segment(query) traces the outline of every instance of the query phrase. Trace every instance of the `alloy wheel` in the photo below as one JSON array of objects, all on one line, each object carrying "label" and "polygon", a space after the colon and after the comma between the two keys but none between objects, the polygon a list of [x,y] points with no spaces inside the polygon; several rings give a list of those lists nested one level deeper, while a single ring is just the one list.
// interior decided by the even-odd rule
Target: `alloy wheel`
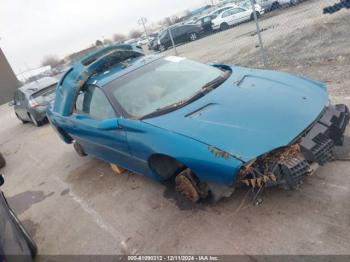
[{"label": "alloy wheel", "polygon": [[197,34],[195,33],[191,33],[190,35],[190,39],[191,41],[195,41],[197,38]]}]

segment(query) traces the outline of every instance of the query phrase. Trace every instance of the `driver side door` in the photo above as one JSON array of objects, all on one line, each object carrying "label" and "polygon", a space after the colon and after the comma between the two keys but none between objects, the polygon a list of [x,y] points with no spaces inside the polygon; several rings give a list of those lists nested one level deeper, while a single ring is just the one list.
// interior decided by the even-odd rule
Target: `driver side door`
[{"label": "driver side door", "polygon": [[[113,108],[102,89],[94,85],[89,85],[80,92],[76,100],[75,111],[71,116],[71,135],[83,148],[86,153],[108,162],[117,164],[129,170],[132,162],[126,137],[126,133],[124,129],[118,125],[119,116]],[[114,126],[109,123],[114,122]]]}]

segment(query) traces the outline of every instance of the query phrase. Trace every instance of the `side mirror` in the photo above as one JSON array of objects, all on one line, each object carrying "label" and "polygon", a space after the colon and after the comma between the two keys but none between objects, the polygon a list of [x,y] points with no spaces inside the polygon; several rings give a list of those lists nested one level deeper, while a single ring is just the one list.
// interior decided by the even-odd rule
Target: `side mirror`
[{"label": "side mirror", "polygon": [[97,129],[104,130],[114,130],[120,128],[119,123],[117,118],[112,119],[102,120],[102,121],[98,123],[97,128]]},{"label": "side mirror", "polygon": [[3,185],[5,181],[3,176],[4,175],[0,174],[0,186],[2,186]]},{"label": "side mirror", "polygon": [[12,107],[13,106],[15,105],[15,101],[13,100],[9,102],[8,101],[8,106]]}]

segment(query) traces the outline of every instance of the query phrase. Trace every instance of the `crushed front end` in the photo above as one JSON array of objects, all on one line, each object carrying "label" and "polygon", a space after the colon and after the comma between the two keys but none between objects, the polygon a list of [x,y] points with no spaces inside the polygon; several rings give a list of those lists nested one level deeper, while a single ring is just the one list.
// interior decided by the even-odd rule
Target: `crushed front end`
[{"label": "crushed front end", "polygon": [[318,167],[334,159],[333,150],[335,146],[342,146],[344,139],[344,133],[349,121],[350,115],[347,106],[343,105],[336,105],[325,108],[316,121],[301,134],[287,147],[277,149],[254,160],[248,163],[241,168],[238,179],[241,183],[254,188],[261,188],[271,186],[281,185],[287,188],[292,189],[296,189],[305,176],[312,174]]}]

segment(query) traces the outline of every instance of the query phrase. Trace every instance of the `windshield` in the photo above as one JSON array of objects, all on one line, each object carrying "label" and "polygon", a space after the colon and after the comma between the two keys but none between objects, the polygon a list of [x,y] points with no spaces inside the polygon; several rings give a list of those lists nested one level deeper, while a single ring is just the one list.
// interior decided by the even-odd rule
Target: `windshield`
[{"label": "windshield", "polygon": [[157,112],[170,106],[175,107],[187,101],[200,92],[209,84],[214,83],[218,79],[224,78],[225,73],[221,70],[214,67],[178,57],[167,57],[151,63],[143,67],[128,74],[121,79],[117,79],[107,85],[107,90],[116,101],[129,116],[134,117],[141,118],[154,112]]}]

